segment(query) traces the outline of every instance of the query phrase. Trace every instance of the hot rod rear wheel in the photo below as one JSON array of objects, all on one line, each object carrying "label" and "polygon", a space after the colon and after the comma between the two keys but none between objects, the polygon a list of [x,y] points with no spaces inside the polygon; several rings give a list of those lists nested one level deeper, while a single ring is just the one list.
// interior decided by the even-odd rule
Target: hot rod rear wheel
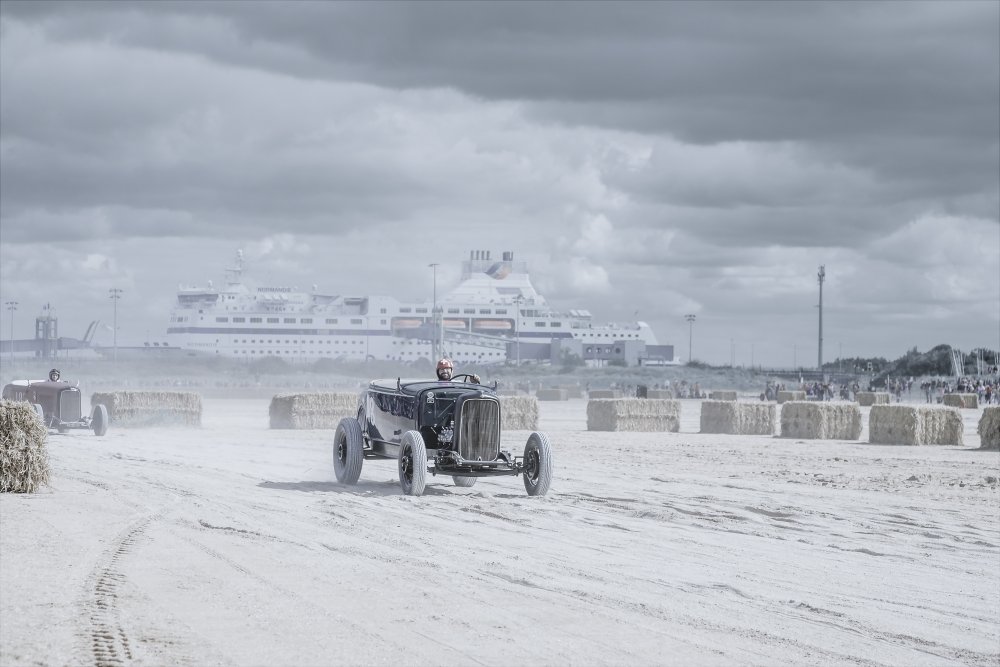
[{"label": "hot rod rear wheel", "polygon": [[102,404],[97,404],[93,409],[91,421],[91,427],[95,435],[99,436],[103,436],[107,433],[109,424],[109,416],[106,406]]},{"label": "hot rod rear wheel", "polygon": [[552,456],[550,444],[546,434],[534,431],[529,437],[524,450],[523,473],[524,484],[528,495],[533,496],[545,495],[550,486],[552,474]]},{"label": "hot rod rear wheel", "polygon": [[404,433],[401,440],[398,465],[400,484],[405,495],[420,496],[424,491],[426,482],[427,464],[427,459],[425,443],[419,431],[413,430]]},{"label": "hot rod rear wheel", "polygon": [[335,432],[333,448],[333,457],[334,469],[337,479],[341,483],[351,485],[356,484],[360,475],[364,458],[362,429],[357,419],[347,417],[340,420]]},{"label": "hot rod rear wheel", "polygon": [[471,487],[475,485],[477,478],[475,477],[457,476],[453,476],[453,480],[455,485],[461,487]]}]

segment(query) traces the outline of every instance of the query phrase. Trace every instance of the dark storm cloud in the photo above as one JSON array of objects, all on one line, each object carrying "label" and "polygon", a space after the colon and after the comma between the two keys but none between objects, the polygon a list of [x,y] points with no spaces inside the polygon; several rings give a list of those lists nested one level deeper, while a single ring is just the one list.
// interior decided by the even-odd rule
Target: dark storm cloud
[{"label": "dark storm cloud", "polygon": [[[996,37],[1000,24],[1000,6],[995,3],[578,3],[148,3],[4,3],[7,16],[44,25],[51,34],[70,39],[100,39],[206,57],[219,62],[309,78],[358,81],[393,88],[454,88],[485,99],[532,101],[527,114],[556,123],[579,123],[671,136],[685,142],[800,142],[828,160],[870,173],[884,204],[912,198],[937,202],[954,213],[998,215],[995,178],[1000,157],[996,120],[1000,114],[1000,54]],[[724,184],[697,204],[726,207],[741,191]],[[117,132],[143,120],[130,109],[101,115]],[[641,199],[676,193],[639,183],[628,190]],[[22,126],[13,119],[5,132],[16,135]],[[796,197],[786,190],[774,190],[772,198]],[[102,137],[101,126],[91,136]]]},{"label": "dark storm cloud", "polygon": [[[900,340],[892,322],[924,318],[930,345],[947,338],[952,321],[976,331],[996,330],[1000,222],[1000,4],[994,2],[330,3],[318,2],[5,2],[0,5],[0,249],[5,294],[45,296],[43,288],[18,279],[16,267],[44,265],[53,238],[62,238],[61,265],[90,272],[162,313],[169,298],[152,291],[177,279],[177,268],[160,259],[166,247],[206,272],[235,245],[259,244],[256,264],[302,281],[316,275],[343,290],[397,293],[400,283],[419,294],[412,266],[464,256],[466,248],[511,248],[534,263],[537,282],[552,301],[627,320],[638,307],[671,340],[684,313],[698,312],[700,329],[759,328],[758,341],[780,328],[807,330],[812,322],[816,265],[830,263],[829,306],[845,331],[867,332],[889,346]],[[387,261],[374,276],[361,249],[371,249]]]}]

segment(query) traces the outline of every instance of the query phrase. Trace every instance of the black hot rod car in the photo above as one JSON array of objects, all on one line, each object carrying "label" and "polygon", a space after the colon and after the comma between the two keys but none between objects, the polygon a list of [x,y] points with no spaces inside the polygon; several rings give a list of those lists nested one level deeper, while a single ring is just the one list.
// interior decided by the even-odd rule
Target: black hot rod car
[{"label": "black hot rod car", "polygon": [[501,448],[501,404],[493,388],[470,382],[455,381],[468,376],[458,375],[450,381],[406,380],[374,380],[360,396],[357,418],[343,418],[337,426],[333,447],[334,470],[338,481],[345,484],[356,484],[365,458],[389,458],[397,460],[400,483],[404,494],[420,496],[424,491],[428,472],[432,475],[451,475],[456,486],[471,487],[479,476],[522,475],[527,494],[534,496],[546,494],[552,475],[552,456],[550,443],[544,433],[532,432],[526,443],[523,456],[515,456]]},{"label": "black hot rod car", "polygon": [[82,396],[77,384],[64,381],[41,380],[35,381],[21,380],[5,385],[2,391],[2,398],[14,401],[25,401],[31,404],[46,427],[63,433],[71,429],[92,429],[95,435],[102,436],[106,434],[109,424],[109,416],[106,406],[100,404],[93,406],[90,418],[82,414]]}]

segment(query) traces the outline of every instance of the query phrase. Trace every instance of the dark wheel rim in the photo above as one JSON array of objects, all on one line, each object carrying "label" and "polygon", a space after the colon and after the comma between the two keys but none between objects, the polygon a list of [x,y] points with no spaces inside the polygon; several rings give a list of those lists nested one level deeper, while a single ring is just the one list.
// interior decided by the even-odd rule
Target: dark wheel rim
[{"label": "dark wheel rim", "polygon": [[411,450],[409,447],[405,447],[400,458],[400,467],[405,486],[409,487],[412,485],[413,473]]},{"label": "dark wheel rim", "polygon": [[341,438],[337,443],[337,457],[339,462],[346,465],[347,453],[346,442],[346,438]]},{"label": "dark wheel rim", "polygon": [[533,484],[537,482],[540,471],[540,465],[538,452],[536,449],[532,449],[526,458],[525,475]]}]

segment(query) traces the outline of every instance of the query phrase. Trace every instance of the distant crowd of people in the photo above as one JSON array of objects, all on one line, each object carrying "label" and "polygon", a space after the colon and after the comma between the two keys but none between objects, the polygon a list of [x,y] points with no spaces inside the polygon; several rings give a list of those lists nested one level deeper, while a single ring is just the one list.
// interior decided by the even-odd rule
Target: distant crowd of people
[{"label": "distant crowd of people", "polygon": [[[995,374],[989,376],[963,377],[957,380],[946,378],[931,378],[920,383],[919,388],[927,403],[941,403],[945,394],[953,393],[976,394],[980,405],[1000,404],[1000,378]],[[851,383],[842,383],[838,386],[833,383],[815,381],[811,383],[801,382],[796,389],[805,393],[808,400],[857,400],[857,394],[862,391],[885,391],[897,402],[902,402],[904,393],[911,398],[916,378],[908,378],[887,378],[884,387],[874,387],[869,381],[863,389],[858,380]],[[776,400],[778,391],[787,391],[786,384],[768,381],[761,395],[761,400]]]},{"label": "distant crowd of people", "polygon": [[973,394],[977,395],[978,402],[982,405],[1000,404],[1000,379],[995,375],[991,377],[962,377],[953,383],[946,379],[934,379],[921,383],[920,387],[924,394],[927,403],[941,402],[944,395],[950,393]]}]

